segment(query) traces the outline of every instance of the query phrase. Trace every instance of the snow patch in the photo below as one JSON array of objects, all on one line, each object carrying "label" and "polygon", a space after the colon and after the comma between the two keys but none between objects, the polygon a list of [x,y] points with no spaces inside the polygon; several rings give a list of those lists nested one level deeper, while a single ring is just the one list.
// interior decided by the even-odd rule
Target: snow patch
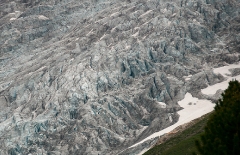
[{"label": "snow patch", "polygon": [[139,31],[137,32],[131,36],[136,37],[139,35]]},{"label": "snow patch", "polygon": [[89,35],[93,34],[93,29],[91,29],[92,30],[85,35],[87,36],[91,36]]},{"label": "snow patch", "polygon": [[236,80],[240,81],[240,75],[234,76],[235,77],[228,76],[232,73],[228,70],[235,68],[240,68],[240,63],[236,64],[231,64],[231,65],[218,68],[216,68],[213,70],[215,74],[220,74],[227,78],[227,80],[220,83],[218,83],[214,85],[213,85],[201,90],[202,93],[208,95],[214,95],[217,91],[218,89],[223,90],[227,89],[228,85],[228,83],[232,80],[236,79]]},{"label": "snow patch", "polygon": [[104,39],[106,35],[104,34],[100,39],[100,40]]},{"label": "snow patch", "polygon": [[43,20],[48,20],[50,19],[45,16],[41,15],[40,16],[39,14],[38,19]]},{"label": "snow patch", "polygon": [[118,12],[116,12],[112,14],[111,13],[110,17],[115,17],[120,15],[120,13]]},{"label": "snow patch", "polygon": [[143,14],[138,17],[141,18],[153,11],[154,10],[150,10],[148,11]]},{"label": "snow patch", "polygon": [[17,13],[9,13],[9,15],[13,16]]},{"label": "snow patch", "polygon": [[10,18],[10,21],[16,20],[16,18]]},{"label": "snow patch", "polygon": [[186,80],[184,81],[189,81],[191,79],[192,75],[190,75],[182,77]]},{"label": "snow patch", "polygon": [[172,116],[172,114],[170,113],[168,113],[169,121],[172,122],[173,121]]},{"label": "snow patch", "polygon": [[235,68],[240,68],[240,62],[237,64],[232,64],[227,66],[216,68],[212,71],[216,74],[220,74],[224,76],[225,77],[229,76],[231,73],[229,70]]},{"label": "snow patch", "polygon": [[[211,101],[207,100],[199,100],[199,99],[194,97],[189,93],[187,93],[184,99],[178,102],[179,105],[185,109],[178,111],[179,116],[180,114],[179,120],[178,122],[158,132],[156,132],[143,140],[129,147],[130,148],[134,147],[146,141],[160,136],[164,134],[168,133],[177,127],[184,124],[189,122],[204,115],[205,114],[210,112],[213,111],[215,104],[211,103]],[[190,103],[195,103],[193,104],[188,104]]]},{"label": "snow patch", "polygon": [[124,48],[127,50],[131,48],[131,47],[132,46],[128,45]]},{"label": "snow patch", "polygon": [[162,108],[166,108],[166,104],[163,102],[158,102]]},{"label": "snow patch", "polygon": [[240,75],[233,77],[229,77],[227,80],[220,83],[218,83],[214,85],[213,85],[201,90],[202,93],[208,95],[213,95],[219,90],[223,90],[227,89],[228,85],[228,83],[232,80],[236,80],[240,81]]}]

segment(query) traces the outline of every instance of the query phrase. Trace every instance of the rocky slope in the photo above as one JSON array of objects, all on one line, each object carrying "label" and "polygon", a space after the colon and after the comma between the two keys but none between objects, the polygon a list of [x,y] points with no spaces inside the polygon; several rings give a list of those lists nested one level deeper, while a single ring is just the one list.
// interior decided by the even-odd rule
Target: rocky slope
[{"label": "rocky slope", "polygon": [[[176,103],[183,98],[186,92],[190,92],[196,97],[214,99],[201,93],[200,89],[224,80],[223,76],[214,74],[210,68],[220,66],[239,61],[240,41],[240,0],[110,0],[1,0],[0,5],[0,126],[0,154],[100,154],[127,154],[124,150],[154,132],[166,128],[178,120],[177,111],[182,108]],[[167,103],[165,108],[159,102]]]}]

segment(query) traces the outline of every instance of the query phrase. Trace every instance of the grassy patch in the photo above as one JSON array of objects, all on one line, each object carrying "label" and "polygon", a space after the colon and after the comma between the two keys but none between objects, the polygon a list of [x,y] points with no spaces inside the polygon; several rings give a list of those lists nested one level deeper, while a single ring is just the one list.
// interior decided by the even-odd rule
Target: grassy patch
[{"label": "grassy patch", "polygon": [[193,125],[192,125],[183,131],[179,133],[178,133],[171,138],[165,142],[161,144],[154,147],[145,153],[143,154],[146,155],[192,155],[193,150],[194,151],[196,152],[197,151],[195,145],[195,140],[200,138],[200,135],[204,132],[204,128],[207,122],[210,115],[209,113],[201,118],[196,120]]}]

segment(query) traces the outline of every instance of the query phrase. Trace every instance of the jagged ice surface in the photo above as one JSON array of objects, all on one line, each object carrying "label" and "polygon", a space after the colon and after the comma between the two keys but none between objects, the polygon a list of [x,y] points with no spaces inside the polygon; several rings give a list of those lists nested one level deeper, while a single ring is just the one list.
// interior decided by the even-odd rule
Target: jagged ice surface
[{"label": "jagged ice surface", "polygon": [[[182,108],[176,103],[183,99],[187,92],[201,99],[216,99],[216,97],[202,94],[200,90],[224,80],[224,76],[214,73],[211,68],[221,66],[239,61],[240,35],[239,0],[147,0],[90,0],[1,0],[0,7],[0,123],[0,154],[120,154],[129,154],[125,149],[155,132],[163,129],[178,121],[177,111]],[[138,148],[139,151],[144,148]]]}]

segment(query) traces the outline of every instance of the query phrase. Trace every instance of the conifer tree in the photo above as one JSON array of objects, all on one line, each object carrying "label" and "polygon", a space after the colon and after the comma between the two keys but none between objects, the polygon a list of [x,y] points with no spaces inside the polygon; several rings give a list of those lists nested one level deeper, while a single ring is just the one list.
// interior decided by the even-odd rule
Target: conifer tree
[{"label": "conifer tree", "polygon": [[229,82],[229,86],[224,92],[221,99],[218,100],[216,104],[215,109],[208,122],[205,128],[205,132],[202,136],[200,141],[196,141],[196,145],[200,154],[205,155],[240,155],[240,99],[240,84],[237,80]]}]

